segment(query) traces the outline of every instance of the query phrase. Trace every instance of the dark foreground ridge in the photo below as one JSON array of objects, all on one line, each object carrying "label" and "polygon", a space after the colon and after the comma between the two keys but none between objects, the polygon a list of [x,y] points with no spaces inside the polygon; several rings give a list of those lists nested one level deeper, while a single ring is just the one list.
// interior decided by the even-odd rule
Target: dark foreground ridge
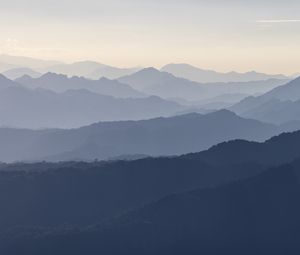
[{"label": "dark foreground ridge", "polygon": [[279,135],[264,143],[247,142],[239,140],[221,144],[203,152],[170,158],[149,158],[132,161],[103,162],[87,163],[74,162],[53,164],[49,163],[2,165],[0,175],[1,233],[0,244],[1,254],[20,254],[24,255],[43,254],[181,254],[264,254],[298,254],[300,237],[299,203],[300,187],[299,183],[300,161],[300,132]]}]

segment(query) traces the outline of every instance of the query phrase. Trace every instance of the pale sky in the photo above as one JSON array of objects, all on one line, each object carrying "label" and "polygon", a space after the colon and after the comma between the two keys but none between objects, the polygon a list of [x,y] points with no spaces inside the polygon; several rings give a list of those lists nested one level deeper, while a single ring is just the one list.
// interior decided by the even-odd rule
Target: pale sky
[{"label": "pale sky", "polygon": [[291,74],[300,72],[300,0],[162,0],[0,0],[0,53],[66,61],[93,60],[112,65],[125,67],[130,66],[152,66],[159,67],[168,63],[188,63],[207,69],[214,69],[218,71],[247,71],[254,70],[271,73],[280,73]]}]

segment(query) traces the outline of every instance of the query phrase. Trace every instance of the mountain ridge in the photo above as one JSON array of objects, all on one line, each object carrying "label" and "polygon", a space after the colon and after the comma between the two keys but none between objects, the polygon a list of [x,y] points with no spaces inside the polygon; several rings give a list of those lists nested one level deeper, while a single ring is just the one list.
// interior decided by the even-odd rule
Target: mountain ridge
[{"label": "mountain ridge", "polygon": [[207,70],[196,67],[189,64],[168,64],[161,68],[161,70],[171,73],[176,76],[203,83],[226,82],[242,82],[264,80],[271,79],[288,79],[288,77],[283,75],[270,75],[253,71],[251,71],[244,73],[239,73],[234,71],[225,73],[222,73],[211,70]]},{"label": "mountain ridge", "polygon": [[231,110],[242,116],[256,119],[260,120],[264,120],[270,123],[281,124],[287,122],[296,121],[300,120],[299,115],[300,95],[300,77],[299,77],[284,85],[278,87],[260,96],[256,97],[248,97],[244,99],[238,103],[229,108]]},{"label": "mountain ridge", "polygon": [[[300,163],[300,131],[277,136],[264,143],[253,143],[242,141],[233,141],[217,146],[226,147],[225,151],[232,151],[232,147],[238,147],[241,154],[222,163],[218,159],[218,152],[214,150],[197,154],[166,158],[149,158],[130,161],[97,162],[87,163],[80,162],[21,164],[0,164],[0,182],[4,191],[0,196],[0,202],[3,206],[1,220],[0,248],[8,254],[32,254],[33,249],[42,254],[81,254],[89,248],[92,253],[127,254],[182,254],[187,248],[193,254],[205,253],[209,250],[213,254],[251,254],[282,254],[287,251],[300,251],[297,232],[300,227],[299,213],[300,177],[299,167]],[[256,155],[250,153],[247,147],[257,145],[261,148]],[[7,204],[6,195],[10,194],[11,202]],[[267,157],[267,161],[262,161],[256,156]],[[286,157],[291,147],[294,153]],[[276,162],[268,160],[272,157],[276,158]],[[240,160],[239,155],[243,155],[244,160]]]},{"label": "mountain ridge", "polygon": [[69,78],[67,75],[48,72],[38,78],[31,78],[28,76],[24,76],[20,78],[15,80],[17,82],[21,84],[30,88],[35,88],[39,87],[44,88],[58,92],[64,92],[71,89],[86,89],[99,94],[112,96],[122,98],[132,98],[147,97],[142,93],[135,90],[128,85],[119,82],[114,80],[110,80],[106,78],[102,78],[98,80],[90,80],[83,77],[74,76]]},{"label": "mountain ridge", "polygon": [[[125,121],[101,122],[75,129],[54,131],[50,130],[45,130],[44,135],[40,135],[39,133],[20,147],[12,134],[8,137],[4,132],[5,142],[11,144],[9,151],[0,146],[1,155],[0,160],[10,162],[16,160],[33,160],[60,161],[77,160],[92,161],[96,159],[101,160],[130,154],[133,155],[142,154],[150,156],[170,156],[184,154],[204,150],[216,144],[233,139],[246,139],[252,141],[263,141],[271,137],[284,131],[292,131],[300,128],[299,124],[285,127],[276,126],[271,124],[266,124],[259,121],[244,119],[227,110],[223,110],[207,114],[190,113],[173,117],[161,117],[147,120]],[[26,149],[29,142],[31,150]],[[0,129],[0,137],[1,139],[2,129]],[[159,100],[154,98],[152,101]]]}]

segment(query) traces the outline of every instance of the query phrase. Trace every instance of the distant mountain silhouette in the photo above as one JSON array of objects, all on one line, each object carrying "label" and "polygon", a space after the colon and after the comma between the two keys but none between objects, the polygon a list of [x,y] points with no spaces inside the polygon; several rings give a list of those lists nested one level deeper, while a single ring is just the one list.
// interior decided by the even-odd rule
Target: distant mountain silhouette
[{"label": "distant mountain silhouette", "polygon": [[78,127],[99,121],[126,120],[134,120],[151,118],[159,116],[169,116],[185,108],[179,104],[161,99],[155,96],[144,98],[135,98],[121,99],[95,93],[85,90],[71,90],[61,93],[57,93],[43,89],[29,89],[19,86],[13,86],[1,90],[0,97],[0,120],[1,126],[31,128],[48,128],[52,127],[71,128]]},{"label": "distant mountain silhouette", "polygon": [[277,87],[269,92],[258,97],[249,97],[229,108],[240,115],[248,118],[252,118],[278,124],[289,122],[297,120],[300,120],[300,112],[299,108],[300,104],[300,77],[290,82],[285,85]]},{"label": "distant mountain silhouette", "polygon": [[119,78],[123,76],[132,74],[140,70],[142,68],[119,68],[108,66],[103,66],[105,67],[100,67],[95,70],[86,76],[89,78],[94,79],[98,79],[102,77],[105,77],[111,79],[115,79]]},{"label": "distant mountain silhouette", "polygon": [[300,100],[295,102],[289,101],[281,101],[277,99],[272,99],[266,100],[259,98],[247,98],[247,99],[234,106],[230,109],[234,111],[240,115],[245,117],[254,119],[263,120],[266,122],[277,124],[283,124],[288,122],[299,121],[300,119],[299,112]]},{"label": "distant mountain silhouette", "polygon": [[0,62],[0,73],[1,73],[14,68],[18,68],[16,66],[9,64]]},{"label": "distant mountain silhouette", "polygon": [[200,86],[200,84],[191,81],[176,77],[170,74],[165,72],[161,72],[156,69],[152,68],[147,68],[129,76],[123,77],[118,80],[122,82],[128,84],[134,88],[148,94],[160,96],[165,98],[170,97],[184,98],[191,100],[196,100],[205,96],[205,89]]},{"label": "distant mountain silhouette", "polygon": [[[155,84],[159,84],[165,81],[174,80],[176,80],[176,77],[170,74],[165,72],[161,72],[153,67],[149,67],[141,70],[131,75],[126,76],[119,78],[119,80],[129,84],[135,88],[141,90],[145,89],[154,85]],[[181,81],[185,81],[182,78]]]},{"label": "distant mountain silhouette", "polygon": [[41,76],[42,74],[33,70],[29,68],[13,68],[15,69],[10,69],[2,73],[6,76],[6,77],[12,80],[14,80],[21,77],[25,75],[27,75],[31,77],[37,78]]},{"label": "distant mountain silhouette", "polygon": [[[69,76],[83,76],[87,78],[94,79],[99,79],[105,77],[111,79],[115,79],[125,75],[131,74],[141,69],[137,67],[131,68],[120,68],[102,64],[94,61],[85,61],[77,62],[70,64],[63,63],[59,61],[55,61],[43,60],[32,58],[17,56],[6,55],[2,54],[4,55],[0,55],[0,72],[8,71],[12,69],[27,68],[31,69],[35,72],[43,73],[51,72],[68,75]],[[13,79],[17,78],[14,74],[14,72],[11,76],[7,76]],[[29,73],[24,73],[34,77],[34,75],[30,75]]]},{"label": "distant mountain silhouette", "polygon": [[281,101],[290,100],[295,101],[300,100],[300,77],[297,78],[286,84],[278,87],[263,95],[262,97],[265,99],[269,99],[273,98],[283,100]]},{"label": "distant mountain silhouette", "polygon": [[232,93],[246,94],[250,95],[258,93],[264,93],[280,85],[284,84],[287,80],[272,80],[236,83],[198,83],[185,79],[176,77],[169,73],[165,72],[160,72],[159,70],[152,68],[147,68],[128,76],[122,77],[118,79],[120,82],[128,84],[134,88],[148,94],[155,95],[165,98],[174,98],[183,99],[191,101],[197,101],[215,97],[225,94]]},{"label": "distant mountain silhouette", "polygon": [[132,161],[77,163],[72,162],[55,164],[48,163],[0,165],[0,180],[1,186],[0,203],[2,207],[0,222],[0,247],[3,254],[29,255],[36,254],[81,254],[85,252],[92,254],[182,254],[188,250],[190,254],[276,254],[296,254],[300,251],[299,240],[300,222],[299,218],[300,208],[298,201],[300,193],[299,179],[300,175],[300,131],[275,137],[264,143],[257,143],[238,140],[220,144],[207,151],[177,157],[153,159],[149,158]]},{"label": "distant mountain silhouette", "polygon": [[3,55],[0,55],[0,63],[4,63],[10,67],[1,71],[6,71],[13,68],[25,68],[23,67],[34,69],[34,70],[37,69],[44,68],[50,66],[61,64],[62,63],[58,61],[46,60],[42,60],[28,57],[18,56],[14,56],[5,54],[1,54]]},{"label": "distant mountain silhouette", "polygon": [[197,101],[191,101],[185,100],[181,98],[168,98],[168,100],[174,101],[179,103],[183,105],[190,106],[195,109],[198,109],[203,111],[206,110],[216,110],[229,108],[242,100],[248,97],[248,95],[247,94],[239,93],[231,93],[227,94],[221,94],[217,96]]},{"label": "distant mountain silhouette", "polygon": [[132,98],[145,97],[145,95],[140,92],[135,90],[128,85],[127,84],[123,84],[117,81],[104,78],[97,80],[90,80],[83,77],[75,77],[69,78],[65,75],[52,73],[46,73],[40,77],[35,79],[28,76],[23,76],[15,81],[27,87],[32,88],[42,88],[50,90],[57,92],[64,92],[68,90],[81,89],[85,89],[102,95],[106,95],[113,96],[119,98]]},{"label": "distant mountain silhouette", "polygon": [[119,68],[106,65],[97,62],[91,61],[80,61],[82,62],[77,62],[70,64],[62,64],[48,67],[43,69],[43,73],[52,72],[62,74],[70,76],[83,76],[87,78],[94,79],[99,79],[103,77],[109,78],[111,79],[115,79],[125,75],[131,74],[139,70],[139,68]]},{"label": "distant mountain silhouette", "polygon": [[0,90],[15,86],[18,86],[18,84],[10,80],[4,76],[5,75],[0,74]]},{"label": "distant mountain silhouette", "polygon": [[259,81],[271,79],[288,79],[288,77],[283,75],[272,75],[254,72],[255,71],[244,73],[232,72],[224,73],[220,73],[215,71],[209,70],[204,70],[193,66],[188,64],[168,64],[161,69],[161,71],[167,72],[179,77],[202,83],[230,82],[238,82]]},{"label": "distant mountain silhouette", "polygon": [[[280,127],[256,121],[241,118],[231,112],[224,110],[204,115],[195,113],[167,118],[160,118],[138,121],[102,122],[77,129],[67,130],[48,130],[35,132],[24,130],[14,130],[0,129],[0,137],[3,142],[0,146],[0,161],[42,160],[53,161],[85,160],[88,161],[114,158],[123,155],[133,155],[142,154],[150,156],[177,155],[204,150],[218,143],[235,139],[246,139],[252,141],[262,141],[282,132],[299,129],[300,125]],[[50,114],[44,115],[49,119]],[[86,102],[94,101],[90,98]],[[140,103],[145,103],[145,100],[141,100]],[[72,114],[67,119],[71,120]],[[147,99],[151,102],[155,99]],[[20,145],[20,139],[24,142]],[[98,101],[98,96],[94,98]],[[41,100],[46,101],[40,96]],[[61,112],[60,115],[65,116]],[[71,106],[75,109],[76,106]]]}]

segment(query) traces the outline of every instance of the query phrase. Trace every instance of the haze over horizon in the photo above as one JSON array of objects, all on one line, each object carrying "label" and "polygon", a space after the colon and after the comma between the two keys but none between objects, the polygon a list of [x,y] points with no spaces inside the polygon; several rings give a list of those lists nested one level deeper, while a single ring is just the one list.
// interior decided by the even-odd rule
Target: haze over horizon
[{"label": "haze over horizon", "polygon": [[299,1],[291,0],[285,1],[255,0],[250,2],[231,0],[225,2],[220,0],[206,1],[202,0],[174,1],[167,0],[161,1],[132,0],[114,1],[79,0],[75,2],[68,0],[49,0],[41,1],[33,0],[25,1],[11,0],[1,4],[0,17],[0,54],[19,55],[44,59],[52,59],[70,62],[85,60],[92,60],[111,65],[123,67],[136,66],[153,66],[157,68],[169,63],[188,63],[204,69],[211,69],[223,72],[236,71],[245,72],[254,70],[267,73],[281,73],[291,75],[300,71],[300,54],[298,47],[300,40],[300,17],[298,13],[300,5]]}]

